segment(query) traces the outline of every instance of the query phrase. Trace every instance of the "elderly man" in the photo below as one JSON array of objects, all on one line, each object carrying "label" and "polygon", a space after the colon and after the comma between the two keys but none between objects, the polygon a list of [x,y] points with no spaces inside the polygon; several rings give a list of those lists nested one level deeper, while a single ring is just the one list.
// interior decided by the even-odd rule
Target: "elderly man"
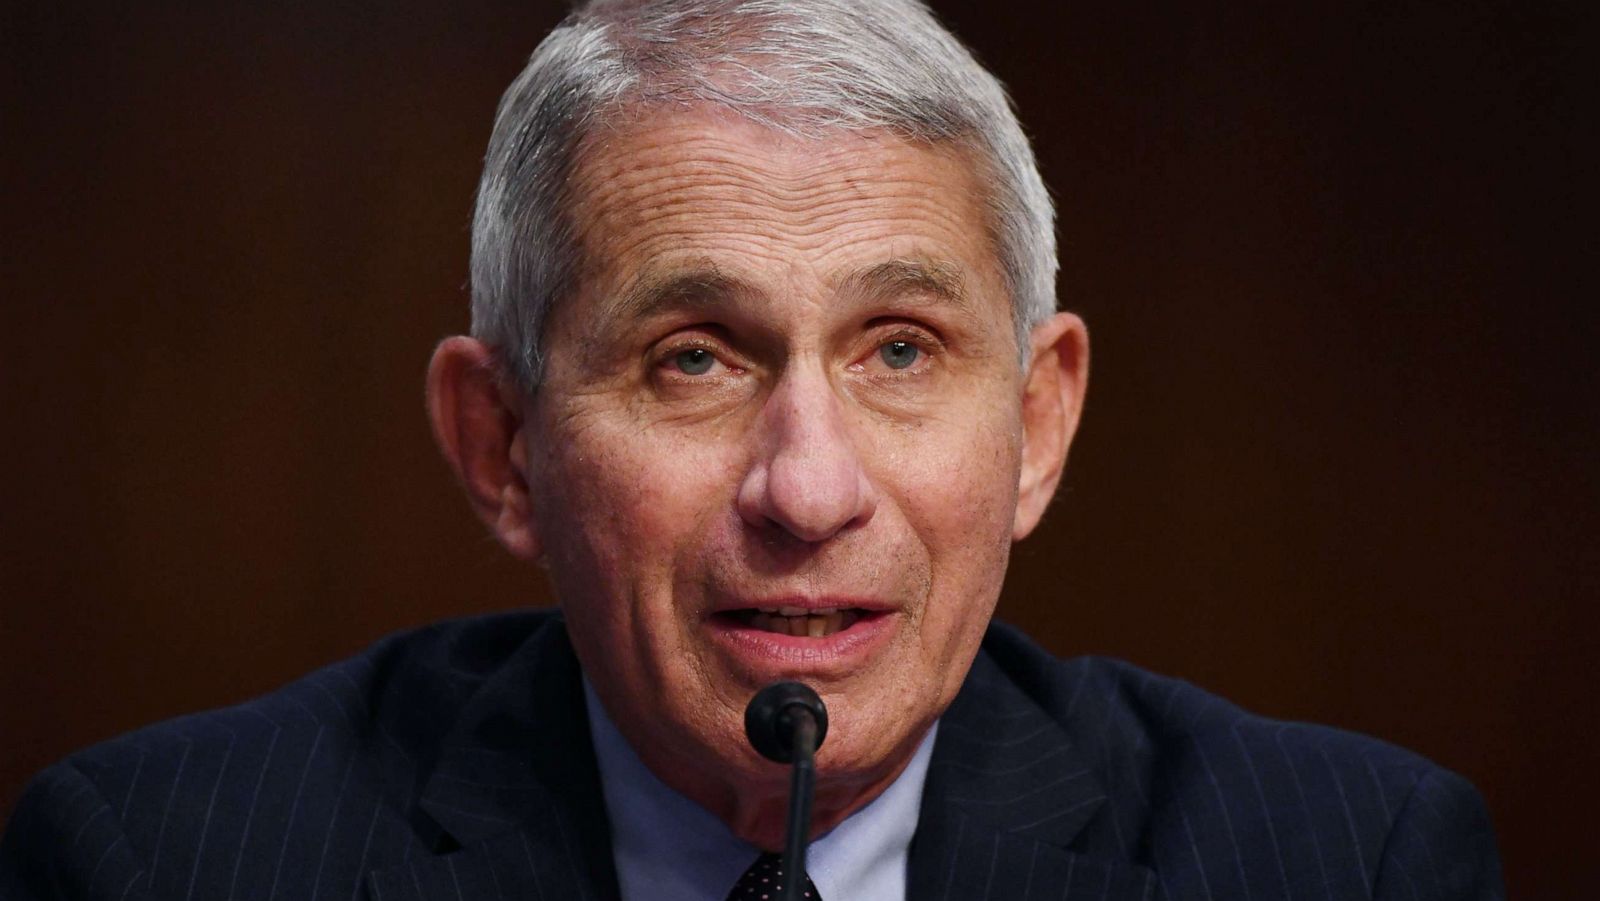
[{"label": "elderly man", "polygon": [[1055,309],[1053,213],[1030,149],[998,83],[914,0],[596,2],[575,13],[540,46],[498,110],[473,224],[473,335],[441,343],[426,385],[435,435],[478,514],[512,554],[548,569],[561,609],[445,624],[397,638],[255,702],[154,727],[74,756],[41,776],[17,810],[0,855],[3,898],[768,898],[784,831],[789,775],[746,743],[742,715],[752,694],[775,679],[800,679],[821,693],[832,719],[818,762],[809,894],[833,900],[931,898],[1481,898],[1498,894],[1498,864],[1482,803],[1462,780],[1409,753],[1335,730],[1263,721],[1187,686],[1105,661],[1059,662],[991,619],[1012,544],[1034,530],[1058,483],[1084,397],[1089,352],[1083,322]]}]

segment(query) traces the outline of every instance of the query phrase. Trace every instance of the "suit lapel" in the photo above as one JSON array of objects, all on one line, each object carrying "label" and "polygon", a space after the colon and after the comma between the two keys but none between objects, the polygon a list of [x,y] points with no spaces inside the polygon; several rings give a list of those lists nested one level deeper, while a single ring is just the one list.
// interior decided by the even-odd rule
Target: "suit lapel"
[{"label": "suit lapel", "polygon": [[[618,899],[619,893],[577,661],[558,618],[536,631],[501,669],[469,698],[419,791],[418,815],[435,835],[436,854],[368,875],[369,892],[376,901]],[[1116,855],[1086,851],[1095,822],[1107,801],[1101,778],[1090,759],[1057,720],[1019,688],[986,651],[980,652],[957,699],[941,719],[911,855],[907,897],[916,901],[968,899],[1147,901],[1161,894],[1155,874]],[[1074,723],[1074,732],[1095,726]]]},{"label": "suit lapel", "polygon": [[986,652],[981,652],[955,702],[941,719],[911,855],[907,897],[919,901],[939,899],[1150,899],[1160,889],[1152,871],[1117,858],[1075,850],[1072,845],[1101,812],[1107,798],[1096,768],[1061,725],[1015,685]]},{"label": "suit lapel", "polygon": [[440,749],[438,760],[421,786],[418,805],[422,816],[437,825],[436,855],[412,860],[408,865],[372,873],[368,880],[374,899],[506,899],[512,901],[543,899],[585,899],[611,901],[619,897],[599,777],[591,742],[578,665],[559,618],[539,629],[469,700]]}]

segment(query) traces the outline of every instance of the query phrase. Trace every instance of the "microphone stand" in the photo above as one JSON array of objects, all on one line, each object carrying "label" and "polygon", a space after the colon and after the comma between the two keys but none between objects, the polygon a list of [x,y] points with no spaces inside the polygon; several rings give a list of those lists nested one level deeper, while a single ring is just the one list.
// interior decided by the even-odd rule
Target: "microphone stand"
[{"label": "microphone stand", "polygon": [[786,838],[779,897],[785,901],[802,901],[805,872],[805,856],[809,835],[816,772],[814,756],[827,734],[828,719],[825,705],[813,690],[799,682],[778,682],[765,687],[752,698],[745,711],[746,735],[753,747],[763,756],[776,762],[792,764]]},{"label": "microphone stand", "polygon": [[790,786],[790,800],[780,897],[786,901],[802,901],[802,887],[804,883],[806,850],[808,845],[815,777],[816,722],[809,709],[795,704],[785,711],[793,720],[793,763]]}]

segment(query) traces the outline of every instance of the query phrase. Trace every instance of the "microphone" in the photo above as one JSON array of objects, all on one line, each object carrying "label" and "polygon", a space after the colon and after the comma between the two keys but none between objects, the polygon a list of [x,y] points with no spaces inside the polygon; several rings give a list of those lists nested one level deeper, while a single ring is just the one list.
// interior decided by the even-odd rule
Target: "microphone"
[{"label": "microphone", "polygon": [[771,684],[758,692],[747,705],[745,716],[746,735],[751,744],[762,756],[779,763],[792,763],[786,841],[779,898],[785,901],[801,901],[815,777],[814,753],[821,745],[827,733],[828,721],[825,705],[812,689],[800,682],[784,681]]}]

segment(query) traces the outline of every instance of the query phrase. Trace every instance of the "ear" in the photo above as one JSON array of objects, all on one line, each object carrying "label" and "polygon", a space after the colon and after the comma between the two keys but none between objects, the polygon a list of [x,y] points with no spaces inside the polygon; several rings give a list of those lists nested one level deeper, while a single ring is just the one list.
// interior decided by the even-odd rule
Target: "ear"
[{"label": "ear", "polygon": [[537,561],[542,551],[534,524],[526,470],[527,462],[520,393],[503,378],[494,352],[486,344],[468,337],[458,336],[445,339],[435,350],[428,371],[426,389],[428,410],[437,444],[462,485],[475,512],[507,549],[522,560]]},{"label": "ear", "polygon": [[1087,327],[1077,315],[1062,312],[1034,328],[1030,338],[1031,349],[1030,364],[1024,380],[1022,407],[1024,438],[1017,507],[1013,527],[1013,541],[1024,539],[1037,526],[1059,483],[1073,436],[1076,432],[1087,385],[1089,356]]}]

